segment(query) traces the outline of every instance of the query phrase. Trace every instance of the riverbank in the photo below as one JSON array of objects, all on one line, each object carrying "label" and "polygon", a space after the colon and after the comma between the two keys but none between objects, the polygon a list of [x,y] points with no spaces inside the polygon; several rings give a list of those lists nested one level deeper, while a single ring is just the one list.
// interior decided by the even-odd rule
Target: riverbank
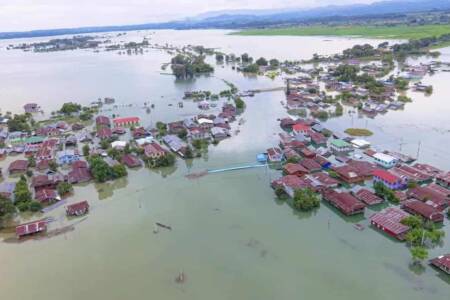
[{"label": "riverbank", "polygon": [[417,39],[443,35],[450,33],[450,26],[442,25],[407,26],[366,26],[362,25],[360,26],[312,26],[296,27],[276,28],[254,29],[248,29],[231,33],[232,35],[251,36],[339,36],[360,37],[380,39]]}]

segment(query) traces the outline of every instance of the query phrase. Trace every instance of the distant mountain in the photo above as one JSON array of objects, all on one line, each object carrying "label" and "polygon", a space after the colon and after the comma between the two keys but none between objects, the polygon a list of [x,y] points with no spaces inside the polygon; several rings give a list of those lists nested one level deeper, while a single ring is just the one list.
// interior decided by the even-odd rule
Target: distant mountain
[{"label": "distant mountain", "polygon": [[33,37],[44,36],[51,36],[68,34],[96,33],[100,32],[123,31],[155,29],[199,29],[210,28],[231,29],[248,28],[266,26],[281,26],[287,24],[298,24],[312,20],[327,19],[334,19],[339,20],[348,17],[380,16],[431,11],[439,11],[450,10],[450,0],[392,0],[372,3],[367,5],[344,5],[340,6],[336,5],[307,9],[300,9],[292,8],[288,9],[266,10],[239,10],[219,11],[206,13],[183,20],[161,23],[153,23],[134,25],[90,27],[44,30],[39,30],[24,32],[10,32],[0,33],[0,39]]}]

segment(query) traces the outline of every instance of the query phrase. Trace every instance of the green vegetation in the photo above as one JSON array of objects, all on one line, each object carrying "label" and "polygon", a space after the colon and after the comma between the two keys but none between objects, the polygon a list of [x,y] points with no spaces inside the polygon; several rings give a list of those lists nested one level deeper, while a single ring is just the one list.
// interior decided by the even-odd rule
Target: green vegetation
[{"label": "green vegetation", "polygon": [[401,77],[397,77],[394,82],[395,84],[396,89],[403,91],[408,89],[409,85],[409,81],[406,79]]},{"label": "green vegetation", "polygon": [[236,108],[239,110],[243,110],[245,107],[245,103],[240,97],[236,97],[234,101],[235,101]]},{"label": "green vegetation", "polygon": [[31,128],[29,122],[31,118],[31,114],[23,114],[21,115],[14,115],[13,118],[9,119],[7,123],[9,131],[11,132],[18,131],[23,131],[27,132],[31,131]]},{"label": "green vegetation", "polygon": [[353,25],[349,26],[312,26],[296,27],[278,28],[256,29],[249,29],[231,34],[240,35],[261,35],[274,36],[278,35],[293,36],[359,36],[383,39],[417,39],[448,34],[450,33],[450,27],[447,25],[434,25],[412,26],[403,25],[397,26],[382,26]]},{"label": "green vegetation", "polygon": [[82,150],[83,156],[88,157],[90,154],[90,148],[88,144],[84,144],[86,145],[83,145]]},{"label": "green vegetation", "polygon": [[127,171],[124,165],[120,164],[115,165],[111,168],[100,156],[93,156],[89,158],[89,162],[91,169],[92,174],[96,182],[100,182],[100,183],[126,176],[127,175]]},{"label": "green vegetation", "polygon": [[242,71],[245,73],[258,73],[259,71],[259,64],[258,66],[255,62],[255,64],[250,64],[242,68]]},{"label": "green vegetation", "polygon": [[372,136],[373,134],[373,132],[367,129],[359,128],[349,128],[345,130],[345,134],[346,133],[352,136]]},{"label": "green vegetation", "polygon": [[260,57],[255,63],[259,66],[266,66],[268,65],[268,61],[263,57]]},{"label": "green vegetation", "polygon": [[73,188],[71,184],[67,182],[60,182],[57,186],[57,190],[60,196],[62,197],[66,195],[71,193],[73,190]]},{"label": "green vegetation", "polygon": [[398,101],[406,103],[408,102],[412,102],[412,99],[410,97],[403,95],[399,95],[397,99]]},{"label": "green vegetation", "polygon": [[72,114],[80,112],[82,109],[81,105],[72,102],[68,102],[63,104],[59,112],[65,115],[72,115]]},{"label": "green vegetation", "polygon": [[151,168],[168,167],[174,165],[176,161],[176,158],[174,154],[172,153],[167,153],[163,156],[158,158],[145,158],[145,160],[148,166]]},{"label": "green vegetation", "polygon": [[320,206],[320,200],[317,194],[315,193],[310,189],[299,189],[301,190],[296,190],[294,195],[293,202],[294,207],[302,211],[309,211]]},{"label": "green vegetation", "polygon": [[376,194],[386,200],[392,203],[397,204],[401,201],[396,197],[395,192],[387,187],[383,184],[379,182],[378,182],[373,185]]},{"label": "green vegetation", "polygon": [[0,229],[2,226],[3,220],[13,215],[16,211],[16,209],[13,204],[12,201],[1,196],[0,197]]},{"label": "green vegetation", "polygon": [[201,56],[191,56],[179,54],[172,58],[171,62],[171,66],[173,74],[175,75],[177,79],[185,79],[192,78],[196,75],[204,73],[210,73],[214,71],[213,67],[204,61],[204,57],[200,55]]},{"label": "green vegetation", "polygon": [[426,248],[419,246],[415,247],[410,248],[410,250],[413,260],[415,264],[419,264],[428,257],[428,252]]},{"label": "green vegetation", "polygon": [[163,136],[167,134],[167,125],[164,123],[159,121],[157,122],[156,123],[156,127],[158,131],[159,136]]}]

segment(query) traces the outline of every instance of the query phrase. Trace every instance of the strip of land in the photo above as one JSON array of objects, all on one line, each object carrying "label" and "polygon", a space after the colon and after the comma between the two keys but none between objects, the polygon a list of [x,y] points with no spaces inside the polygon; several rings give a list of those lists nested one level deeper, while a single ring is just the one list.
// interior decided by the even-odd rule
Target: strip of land
[{"label": "strip of land", "polygon": [[350,26],[310,26],[296,27],[276,28],[254,29],[248,29],[233,33],[235,35],[254,36],[258,35],[261,36],[353,36],[383,39],[418,39],[436,36],[440,36],[446,34],[450,34],[450,25],[434,25],[412,26],[403,25],[397,26],[359,26],[354,25]]}]

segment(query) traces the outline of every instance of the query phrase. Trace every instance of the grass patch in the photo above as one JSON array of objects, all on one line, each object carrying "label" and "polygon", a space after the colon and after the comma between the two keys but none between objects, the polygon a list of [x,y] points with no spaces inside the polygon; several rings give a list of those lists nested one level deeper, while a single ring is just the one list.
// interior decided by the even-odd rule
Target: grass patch
[{"label": "grass patch", "polygon": [[371,136],[374,134],[370,130],[361,128],[349,128],[345,130],[345,134],[346,133],[352,136]]},{"label": "grass patch", "polygon": [[438,36],[450,33],[450,25],[433,25],[411,26],[404,25],[394,26],[367,26],[361,25],[359,26],[311,26],[295,27],[277,28],[255,29],[250,29],[232,33],[234,35],[238,35],[249,36],[253,35],[260,36],[356,36],[372,38],[387,39],[417,39],[434,36]]}]

